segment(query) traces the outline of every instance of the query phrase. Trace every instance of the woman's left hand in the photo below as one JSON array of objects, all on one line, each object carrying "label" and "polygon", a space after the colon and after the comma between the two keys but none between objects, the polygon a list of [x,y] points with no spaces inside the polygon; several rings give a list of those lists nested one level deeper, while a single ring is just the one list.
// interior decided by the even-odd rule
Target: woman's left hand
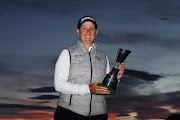
[{"label": "woman's left hand", "polygon": [[124,63],[121,63],[120,68],[119,66],[119,71],[117,77],[118,81],[124,74]]}]

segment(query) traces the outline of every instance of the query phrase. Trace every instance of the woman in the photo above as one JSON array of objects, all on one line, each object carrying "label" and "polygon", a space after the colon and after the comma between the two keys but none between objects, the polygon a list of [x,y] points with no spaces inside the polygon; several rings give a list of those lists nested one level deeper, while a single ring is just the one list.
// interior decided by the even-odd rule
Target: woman
[{"label": "woman", "polygon": [[[76,44],[67,48],[62,51],[57,61],[55,69],[55,76],[54,80],[55,90],[59,92],[58,106],[55,112],[54,119],[57,120],[90,120],[88,119],[95,120],[107,120],[108,118],[106,107],[105,95],[111,93],[106,87],[98,86],[97,84],[101,83],[105,76],[110,70],[109,63],[107,56],[102,52],[98,50],[97,45],[93,42],[98,33],[97,25],[95,19],[90,16],[85,16],[80,19],[77,26],[76,32],[79,37]],[[122,63],[118,74],[117,79],[119,79],[123,76],[124,68],[124,63]]]}]

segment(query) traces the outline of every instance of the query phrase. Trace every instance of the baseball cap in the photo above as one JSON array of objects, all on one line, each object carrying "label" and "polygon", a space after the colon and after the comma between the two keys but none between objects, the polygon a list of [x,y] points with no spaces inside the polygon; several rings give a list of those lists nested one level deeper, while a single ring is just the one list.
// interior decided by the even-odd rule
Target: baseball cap
[{"label": "baseball cap", "polygon": [[96,30],[97,28],[96,20],[92,17],[90,16],[83,16],[85,17],[81,17],[78,22],[77,28],[80,29],[80,27],[82,24],[83,23],[87,21],[89,21],[93,23],[94,23],[95,27]]}]

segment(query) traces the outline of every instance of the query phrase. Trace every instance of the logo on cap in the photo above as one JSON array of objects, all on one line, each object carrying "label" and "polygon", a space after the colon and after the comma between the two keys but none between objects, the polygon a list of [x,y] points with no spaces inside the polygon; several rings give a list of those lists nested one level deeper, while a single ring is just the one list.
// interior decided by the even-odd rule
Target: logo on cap
[{"label": "logo on cap", "polygon": [[95,21],[93,18],[89,17],[85,17],[81,19],[81,23],[85,20],[89,19],[93,21]]},{"label": "logo on cap", "polygon": [[96,30],[97,29],[97,25],[95,19],[93,17],[89,16],[85,16],[81,18],[80,18],[78,22],[77,28],[80,29],[81,24],[87,21],[88,21],[92,22],[95,26]]}]

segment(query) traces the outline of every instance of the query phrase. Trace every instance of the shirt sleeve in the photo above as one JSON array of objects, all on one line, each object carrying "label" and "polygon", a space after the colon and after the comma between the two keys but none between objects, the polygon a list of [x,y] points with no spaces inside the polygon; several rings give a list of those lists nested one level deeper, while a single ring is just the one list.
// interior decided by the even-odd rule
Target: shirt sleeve
[{"label": "shirt sleeve", "polygon": [[61,53],[56,63],[55,67],[54,82],[54,86],[56,91],[61,92],[67,94],[77,94],[81,95],[90,94],[89,85],[84,84],[82,85],[78,84],[74,84],[70,82],[67,82],[69,74],[70,63],[70,59],[69,52],[67,49],[64,49]]}]

